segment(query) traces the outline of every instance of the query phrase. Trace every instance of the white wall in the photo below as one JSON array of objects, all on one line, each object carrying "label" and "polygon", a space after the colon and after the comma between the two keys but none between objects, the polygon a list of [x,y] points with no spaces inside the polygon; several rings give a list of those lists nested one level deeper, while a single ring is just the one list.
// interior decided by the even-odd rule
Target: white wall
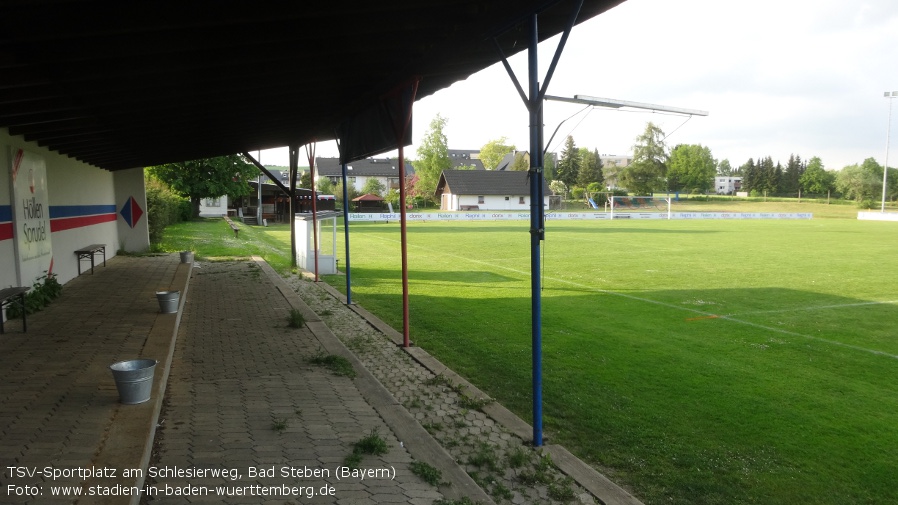
[{"label": "white wall", "polygon": [[[118,247],[128,252],[145,252],[149,247],[149,241],[148,224],[146,212],[147,206],[144,173],[142,168],[133,169],[114,172],[115,199],[117,203],[118,215],[117,219]],[[129,214],[124,210],[126,206],[131,206],[131,222],[124,218]]]},{"label": "white wall", "polygon": [[5,130],[0,130],[0,169],[0,289],[18,285],[15,261],[15,253],[13,235],[12,199],[11,178],[9,171],[9,146],[8,137]]},{"label": "white wall", "polygon": [[[201,199],[199,214],[200,217],[222,217],[227,215],[228,201],[227,194],[216,199],[208,198]],[[207,205],[207,203],[214,203],[215,199],[219,205]],[[267,212],[267,209],[262,211]],[[273,212],[272,208],[271,212]]]},{"label": "white wall", "polygon": [[[46,165],[50,220],[53,270],[62,284],[77,276],[78,262],[73,250],[95,243],[105,243],[107,259],[112,258],[120,247],[133,251],[144,250],[149,246],[146,222],[146,201],[142,168],[113,172],[94,167],[26,141],[20,136],[11,136],[4,127],[0,132],[0,241],[0,287],[23,284],[30,285],[34,279],[16,279],[15,241],[6,233],[16,225],[4,217],[11,213],[11,164],[10,155],[13,150],[21,149],[42,157]],[[142,212],[134,227],[125,222],[121,210],[130,196]]]},{"label": "white wall", "polygon": [[[484,199],[483,203],[478,203],[479,199],[478,195],[458,195],[457,200],[454,194],[451,200],[457,205],[453,208],[447,210],[459,210],[464,206],[476,206],[481,210],[491,210],[530,211],[530,199],[529,195],[510,195],[506,196],[484,195]],[[544,207],[548,208],[549,197],[544,197]],[[519,203],[522,196],[524,203]]]}]

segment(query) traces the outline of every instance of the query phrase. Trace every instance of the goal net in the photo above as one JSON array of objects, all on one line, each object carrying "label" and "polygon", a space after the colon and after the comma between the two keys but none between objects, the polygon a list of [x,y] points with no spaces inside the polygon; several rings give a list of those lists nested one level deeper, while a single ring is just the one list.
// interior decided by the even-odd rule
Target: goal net
[{"label": "goal net", "polygon": [[642,196],[611,196],[609,199],[611,219],[629,217],[632,213],[647,214],[662,214],[654,217],[671,219],[671,199],[664,197]]}]

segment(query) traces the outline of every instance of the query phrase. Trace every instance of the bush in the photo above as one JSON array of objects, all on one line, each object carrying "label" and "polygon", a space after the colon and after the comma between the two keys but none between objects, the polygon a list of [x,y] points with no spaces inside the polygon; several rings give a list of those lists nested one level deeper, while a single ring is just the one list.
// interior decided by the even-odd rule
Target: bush
[{"label": "bush", "polygon": [[[31,290],[25,294],[25,310],[27,314],[31,314],[41,310],[48,305],[61,294],[62,286],[58,281],[55,274],[51,273],[47,274],[37,279],[34,283]],[[7,305],[6,313],[8,319],[20,318],[22,314],[22,308],[16,304]]]},{"label": "bush", "polygon": [[156,244],[162,241],[162,235],[166,226],[184,220],[189,220],[192,214],[192,208],[189,201],[176,195],[162,181],[149,176],[146,180],[147,212],[150,244]]}]

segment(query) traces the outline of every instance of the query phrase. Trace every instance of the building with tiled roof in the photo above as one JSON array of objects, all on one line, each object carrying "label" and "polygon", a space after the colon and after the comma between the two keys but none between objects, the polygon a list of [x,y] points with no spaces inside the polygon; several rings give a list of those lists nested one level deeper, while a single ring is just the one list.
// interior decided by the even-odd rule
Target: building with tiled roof
[{"label": "building with tiled roof", "polygon": [[[349,184],[358,191],[362,190],[369,178],[377,178],[385,188],[398,190],[400,186],[398,159],[394,158],[367,158],[347,163],[347,176]],[[331,182],[336,184],[342,182],[342,166],[338,158],[328,158],[318,157],[316,161],[316,177],[327,177]],[[412,163],[405,163],[405,174],[407,178],[415,174]]]},{"label": "building with tiled roof", "polygon": [[482,162],[479,158],[480,150],[470,150],[448,149],[448,154],[452,165],[451,165],[450,169],[459,169],[463,167],[474,167],[475,170],[486,170]]},{"label": "building with tiled roof", "polygon": [[[529,171],[464,170],[447,170],[442,172],[434,195],[441,200],[441,210],[517,210],[526,211],[530,210],[530,190]],[[544,206],[548,207],[549,197],[552,193],[545,181],[543,183]]]}]

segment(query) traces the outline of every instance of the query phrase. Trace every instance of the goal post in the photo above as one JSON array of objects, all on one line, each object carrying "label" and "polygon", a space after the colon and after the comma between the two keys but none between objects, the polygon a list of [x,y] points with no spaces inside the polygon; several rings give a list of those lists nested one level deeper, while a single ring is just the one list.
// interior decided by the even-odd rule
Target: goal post
[{"label": "goal post", "polygon": [[637,213],[663,214],[662,218],[671,219],[671,197],[641,196],[609,196],[610,208],[610,219],[615,219],[615,213],[620,214],[624,212],[628,214]]}]

